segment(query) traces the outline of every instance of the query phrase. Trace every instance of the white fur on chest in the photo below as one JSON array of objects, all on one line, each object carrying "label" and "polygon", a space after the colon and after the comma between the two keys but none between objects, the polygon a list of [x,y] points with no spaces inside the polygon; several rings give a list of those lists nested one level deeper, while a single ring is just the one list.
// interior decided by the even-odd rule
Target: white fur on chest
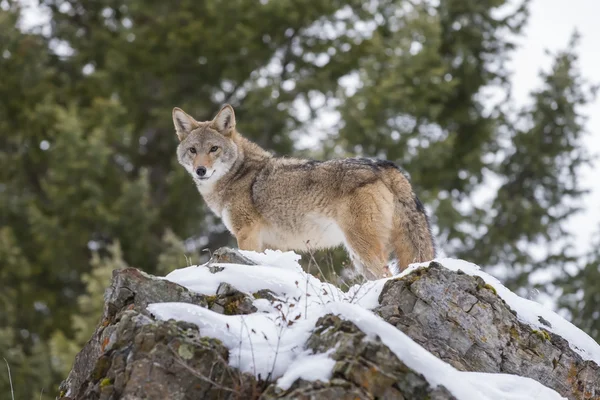
[{"label": "white fur on chest", "polygon": [[233,229],[233,225],[231,220],[231,216],[229,211],[227,208],[223,208],[220,215],[223,222],[229,232],[234,233]]},{"label": "white fur on chest", "polygon": [[[215,194],[213,185],[197,185],[198,190],[206,204],[213,213],[218,217],[223,218],[222,213],[226,210],[220,200]],[[231,231],[229,227],[226,222],[226,227]]]},{"label": "white fur on chest", "polygon": [[317,215],[308,215],[296,226],[292,226],[285,228],[274,224],[269,227],[262,230],[262,238],[264,246],[284,250],[292,250],[305,251],[319,249],[336,247],[343,244],[345,240],[343,232],[335,221],[331,219]]}]

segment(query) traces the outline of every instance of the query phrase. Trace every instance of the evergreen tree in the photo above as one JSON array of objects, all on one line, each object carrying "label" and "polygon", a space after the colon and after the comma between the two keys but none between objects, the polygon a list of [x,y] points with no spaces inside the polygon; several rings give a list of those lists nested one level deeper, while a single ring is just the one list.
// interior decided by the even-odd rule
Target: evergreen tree
[{"label": "evergreen tree", "polygon": [[600,282],[600,229],[593,242],[592,249],[585,259],[583,265],[578,267],[576,272],[566,272],[556,283],[558,287],[557,294],[559,307],[568,314],[570,320],[577,326],[585,331],[598,342],[600,342],[600,291],[598,288],[598,282]]},{"label": "evergreen tree", "polygon": [[[45,388],[47,389],[61,377],[52,369],[51,360],[48,344],[35,332],[23,329],[23,322],[20,316],[24,313],[30,314],[28,298],[31,294],[32,282],[32,267],[20,250],[10,227],[2,227],[0,233],[0,358],[3,358],[0,376],[0,392],[6,397],[10,392],[10,384],[8,372],[4,363],[4,358],[11,369],[12,384],[16,389],[15,397],[20,399],[31,398],[34,394],[38,394]],[[38,308],[42,308],[43,304],[37,304]],[[48,311],[44,306],[41,312]]]},{"label": "evergreen tree", "polygon": [[[45,162],[40,144],[44,138],[47,126],[55,123],[54,116],[50,110],[54,94],[57,90],[54,66],[56,60],[48,48],[48,41],[41,35],[24,33],[16,28],[20,14],[19,4],[2,2],[0,6],[0,107],[0,201],[0,357],[6,358],[11,370],[16,399],[27,399],[38,396],[45,387],[46,391],[61,378],[52,368],[48,345],[42,332],[51,312],[50,305],[55,294],[45,287],[42,293],[38,292],[43,284],[42,267],[35,262],[35,248],[29,235],[31,228],[28,224],[28,213],[32,203],[45,201],[41,195],[40,178],[35,172],[44,168]],[[7,397],[11,391],[8,374],[4,365],[0,377],[0,393]]]},{"label": "evergreen tree", "polygon": [[[201,2],[185,0],[174,5],[168,2],[130,2],[126,4],[112,0],[90,1],[43,0],[52,12],[52,37],[67,45],[72,53],[64,65],[73,81],[71,87],[80,105],[87,106],[96,98],[117,98],[125,111],[133,134],[120,150],[131,167],[129,175],[136,176],[143,167],[149,170],[152,203],[160,205],[157,229],[152,233],[159,239],[165,227],[170,227],[177,236],[187,238],[209,230],[212,221],[204,221],[202,202],[182,203],[180,199],[197,197],[196,190],[173,156],[176,144],[170,114],[174,105],[180,106],[200,120],[211,118],[224,101],[234,104],[242,132],[270,149],[283,153],[291,153],[293,140],[288,133],[298,125],[290,113],[292,102],[310,91],[333,91],[339,78],[354,64],[355,50],[340,54],[324,66],[315,65],[306,54],[317,54],[350,41],[348,31],[330,40],[319,33],[318,27],[352,23],[353,16],[345,17],[335,14],[339,9],[355,6],[361,2],[332,0],[318,2],[285,0],[264,2],[246,1],[227,2],[216,0]],[[211,233],[209,240],[215,246],[231,242],[230,235],[222,229]],[[146,268],[151,266],[129,259],[132,255],[123,242],[125,258],[133,264]]]},{"label": "evergreen tree", "polygon": [[498,138],[508,141],[512,145],[504,150],[505,157],[494,170],[504,180],[491,204],[479,210],[479,216],[476,228],[480,233],[457,254],[462,257],[469,257],[473,262],[490,265],[505,265],[507,272],[507,283],[516,289],[527,286],[530,274],[541,269],[554,268],[563,271],[566,265],[576,261],[569,251],[573,236],[565,229],[565,224],[572,215],[580,210],[579,198],[585,193],[578,180],[580,167],[589,161],[589,156],[582,142],[585,118],[581,115],[580,108],[592,100],[595,90],[581,76],[578,69],[576,52],[577,38],[575,34],[567,50],[557,53],[550,72],[541,72],[542,87],[532,93],[533,103],[531,107],[520,112],[514,122],[502,126]]},{"label": "evergreen tree", "polygon": [[292,149],[288,132],[296,126],[289,113],[294,100],[312,90],[333,91],[338,77],[344,75],[354,60],[351,51],[324,67],[304,59],[306,54],[336,47],[340,40],[351,41],[350,36],[321,38],[317,25],[326,26],[356,17],[335,14],[346,3],[333,1],[298,8],[297,2],[271,2],[257,8],[255,2],[228,3],[216,1],[199,4],[188,0],[174,7],[165,3],[129,3],[126,7],[113,2],[46,2],[53,17],[49,37],[33,32],[27,33],[17,30],[20,8],[15,2],[0,11],[1,44],[0,75],[10,78],[0,81],[0,157],[3,166],[0,177],[3,234],[2,271],[6,288],[2,301],[11,305],[2,321],[2,355],[12,351],[13,377],[18,385],[36,374],[40,388],[21,384],[16,396],[29,399],[45,387],[47,393],[64,375],[66,358],[80,341],[76,315],[89,313],[79,300],[90,289],[85,282],[93,268],[92,253],[107,254],[109,244],[118,239],[122,247],[124,262],[151,272],[173,268],[173,254],[179,248],[169,230],[181,237],[204,241],[203,232],[212,231],[211,248],[231,237],[220,229],[212,229],[210,219],[203,223],[203,208],[197,192],[173,156],[176,142],[169,114],[174,105],[183,106],[200,118],[209,118],[223,100],[245,105],[236,109],[245,124],[242,130],[268,147],[287,153]]}]

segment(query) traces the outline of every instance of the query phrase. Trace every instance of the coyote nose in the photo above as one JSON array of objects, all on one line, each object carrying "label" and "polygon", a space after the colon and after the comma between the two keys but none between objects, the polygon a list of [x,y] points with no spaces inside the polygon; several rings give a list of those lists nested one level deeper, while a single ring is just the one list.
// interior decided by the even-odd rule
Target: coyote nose
[{"label": "coyote nose", "polygon": [[196,169],[196,174],[200,177],[201,177],[205,176],[207,171],[206,168],[201,166]]}]

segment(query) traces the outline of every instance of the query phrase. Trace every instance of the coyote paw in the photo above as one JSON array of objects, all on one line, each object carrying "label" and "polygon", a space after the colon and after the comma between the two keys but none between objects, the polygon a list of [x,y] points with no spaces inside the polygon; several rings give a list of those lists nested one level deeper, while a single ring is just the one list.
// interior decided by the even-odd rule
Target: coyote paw
[{"label": "coyote paw", "polygon": [[384,270],[383,277],[384,278],[390,277],[391,276],[391,272],[389,266],[390,265],[385,265],[383,269]]}]

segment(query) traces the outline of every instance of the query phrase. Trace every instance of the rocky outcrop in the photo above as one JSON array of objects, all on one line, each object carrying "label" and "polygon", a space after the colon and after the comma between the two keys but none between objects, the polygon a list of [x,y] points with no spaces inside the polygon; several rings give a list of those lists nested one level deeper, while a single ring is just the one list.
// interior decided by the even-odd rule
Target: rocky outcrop
[{"label": "rocky outcrop", "polygon": [[[106,363],[106,356],[118,341],[123,333],[129,333],[153,322],[145,310],[148,304],[156,302],[181,301],[206,306],[207,302],[204,296],[197,295],[180,286],[168,281],[152,277],[134,268],[128,268],[114,271],[111,285],[105,294],[105,304],[102,318],[92,337],[76,357],[73,367],[68,377],[62,384],[60,388],[60,395],[65,397],[84,398],[86,393],[96,384],[98,391],[103,382],[105,387],[108,381],[94,380],[94,377],[106,378],[99,373],[103,371],[102,366],[95,365]],[[128,317],[123,319],[124,314]]]},{"label": "rocky outcrop", "polygon": [[[378,339],[370,339],[353,323],[331,314],[320,318],[305,346],[317,353],[328,353],[335,363],[329,382],[297,380],[287,390],[277,387],[275,383],[256,379],[253,375],[242,373],[229,365],[229,351],[219,340],[203,336],[196,326],[185,322],[155,320],[146,308],[147,304],[165,302],[185,302],[208,308],[217,313],[235,315],[255,312],[254,298],[273,298],[271,292],[243,293],[226,283],[221,284],[213,297],[196,294],[177,284],[129,268],[114,271],[111,285],[106,292],[104,313],[95,333],[76,358],[72,371],[61,385],[59,399],[290,399],[454,399],[444,387],[432,387],[422,375],[412,370]],[[418,270],[405,277],[387,281],[379,297],[379,305],[374,312],[442,360],[463,371],[504,372],[533,378],[570,399],[600,399],[600,369],[594,362],[582,360],[561,337],[544,330],[537,331],[522,323],[495,291],[480,278],[450,271],[432,262],[429,268]],[[252,262],[236,251],[224,249],[215,253],[209,264],[212,273],[220,272],[217,262],[248,264]]]},{"label": "rocky outcrop", "polygon": [[[198,329],[193,325],[175,321],[163,322],[154,320],[146,308],[150,303],[175,302],[185,302],[209,308],[217,312],[244,313],[253,312],[252,298],[225,284],[220,286],[216,296],[198,295],[175,283],[146,274],[133,267],[113,271],[113,279],[105,294],[105,304],[102,318],[92,337],[76,357],[72,370],[59,389],[59,399],[134,399],[138,398],[173,399],[230,398],[235,399],[256,398],[259,392],[257,383],[253,376],[241,374],[228,366],[228,350],[218,340],[199,336]],[[223,249],[212,254],[211,263],[230,262],[250,264],[250,261],[237,252]],[[219,267],[214,266],[213,272],[217,272]]]},{"label": "rocky outcrop", "polygon": [[[402,331],[430,352],[462,371],[493,372],[502,372],[531,378],[571,399],[600,399],[600,367],[592,361],[585,361],[571,349],[563,338],[546,330],[535,330],[519,321],[516,314],[496,293],[494,288],[486,284],[481,278],[453,272],[432,261],[429,267],[418,270],[403,278],[388,281],[384,287],[379,298],[380,306],[374,310],[382,318]],[[542,319],[541,324],[550,324]]]}]

